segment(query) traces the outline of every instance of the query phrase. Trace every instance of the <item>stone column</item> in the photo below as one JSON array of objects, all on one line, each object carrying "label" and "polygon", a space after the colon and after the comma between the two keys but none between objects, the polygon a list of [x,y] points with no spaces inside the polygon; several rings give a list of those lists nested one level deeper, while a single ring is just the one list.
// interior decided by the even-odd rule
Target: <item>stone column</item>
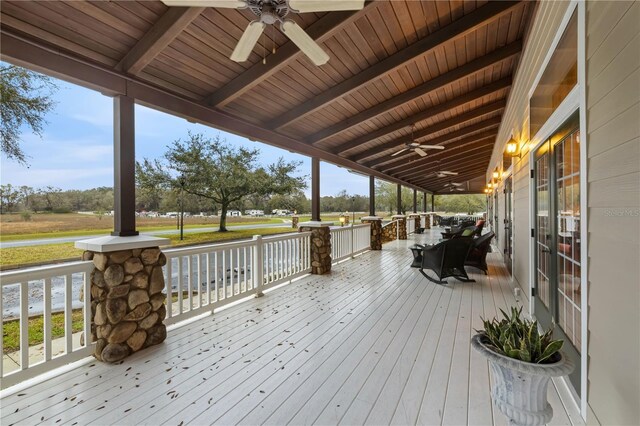
[{"label": "stone column", "polygon": [[331,222],[319,222],[313,221],[301,223],[298,229],[301,232],[312,232],[311,239],[311,258],[312,274],[321,275],[330,272],[332,263],[331,252],[331,235],[330,228]]},{"label": "stone column", "polygon": [[292,228],[296,229],[298,228],[299,220],[299,216],[295,215],[293,216],[292,217]]},{"label": "stone column", "polygon": [[360,218],[363,224],[370,224],[370,246],[371,250],[382,250],[382,218],[375,216],[368,216]]},{"label": "stone column", "polygon": [[392,220],[397,220],[398,222],[399,229],[398,230],[398,239],[402,240],[406,240],[407,238],[406,216],[402,215],[396,215],[392,216]]},{"label": "stone column", "polygon": [[382,242],[383,244],[390,241],[397,239],[397,223],[395,222],[391,222],[391,224],[387,226],[382,228]]},{"label": "stone column", "polygon": [[168,239],[140,235],[129,237],[120,237],[114,236],[98,238],[76,242],[75,247],[87,250],[83,254],[83,260],[92,260],[95,267],[91,274],[91,282],[90,291],[92,315],[91,332],[91,341],[96,343],[94,355],[98,360],[110,363],[120,361],[133,353],[150,346],[163,342],[166,337],[166,328],[163,322],[166,316],[165,299],[165,284],[162,267],[166,264],[166,256],[160,251],[159,246],[169,244]]},{"label": "stone column", "polygon": [[426,213],[421,213],[420,215],[423,219],[425,224],[424,228],[426,229],[430,229],[430,215]]},{"label": "stone column", "polygon": [[413,220],[414,222],[414,229],[417,230],[421,227],[421,223],[420,216],[419,214],[414,213],[409,215],[409,220]]}]

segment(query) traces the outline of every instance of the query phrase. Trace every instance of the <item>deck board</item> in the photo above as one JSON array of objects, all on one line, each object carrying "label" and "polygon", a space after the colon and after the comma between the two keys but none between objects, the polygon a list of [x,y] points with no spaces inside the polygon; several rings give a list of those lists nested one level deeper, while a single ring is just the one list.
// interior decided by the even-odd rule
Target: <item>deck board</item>
[{"label": "deck board", "polygon": [[[14,394],[2,397],[2,424],[193,424],[507,424],[506,419],[491,405],[488,363],[470,348],[470,338],[481,325],[480,317],[492,317],[500,310],[519,304],[513,294],[510,278],[497,252],[489,254],[489,276],[471,270],[476,283],[453,282],[441,286],[428,281],[415,269],[407,267],[412,257],[406,247],[416,242],[427,242],[438,237],[435,231],[386,244],[380,252],[369,252],[335,265],[330,276],[306,276],[265,295],[171,329],[165,343],[135,354],[117,366],[91,362]],[[568,414],[554,386],[550,386],[549,399],[555,413],[552,425],[581,421],[575,412]]]}]

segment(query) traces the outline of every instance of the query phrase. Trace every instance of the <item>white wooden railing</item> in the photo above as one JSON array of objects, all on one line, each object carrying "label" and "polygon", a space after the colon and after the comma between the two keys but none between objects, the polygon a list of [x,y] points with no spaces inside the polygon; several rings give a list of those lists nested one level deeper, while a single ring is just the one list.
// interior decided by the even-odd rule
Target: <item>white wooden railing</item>
[{"label": "white wooden railing", "polygon": [[[90,274],[94,267],[93,261],[82,261],[0,273],[0,311],[4,314],[0,325],[0,332],[4,336],[5,318],[16,317],[19,324],[19,350],[4,355],[4,338],[0,342],[0,349],[4,356],[0,368],[1,388],[3,389],[35,376],[89,356],[93,353],[93,344],[89,343],[91,333]],[[168,261],[164,267],[167,317],[164,324],[172,324],[254,295],[260,295],[263,290],[288,282],[311,271],[311,232],[298,232],[270,237],[256,236],[251,240],[163,250]],[[333,242],[332,255],[334,263],[370,249],[370,224],[331,229]],[[43,315],[43,343],[29,347],[29,317]],[[55,340],[52,336],[52,313],[62,311],[64,318],[64,336]],[[73,333],[73,309],[82,309],[84,340],[79,343],[79,332]],[[85,295],[82,302],[79,296],[80,288]],[[16,368],[8,368],[12,363]]]},{"label": "white wooden railing", "polygon": [[370,247],[370,224],[362,224],[343,227],[335,227],[331,229],[331,255],[333,263],[352,257],[369,249]]},{"label": "white wooden railing", "polygon": [[167,260],[165,268],[165,288],[167,296],[167,315],[166,324],[171,324],[234,302],[261,292],[266,289],[291,280],[311,271],[310,240],[311,232],[301,232],[269,237],[255,236],[252,240],[164,250]]},{"label": "white wooden railing", "polygon": [[406,220],[407,231],[407,235],[409,235],[415,232],[416,228],[415,227],[415,219],[412,217],[407,217]]},{"label": "white wooden railing", "polygon": [[[3,337],[0,343],[0,351],[3,355],[3,362],[0,366],[1,388],[3,389],[22,381],[90,355],[93,351],[90,336],[91,313],[90,296],[90,274],[94,266],[90,260],[70,263],[25,269],[0,273],[0,311],[3,315],[3,319],[0,323],[0,333]],[[5,312],[7,317],[17,317],[19,322],[19,350],[5,354],[4,342]],[[83,323],[84,341],[74,345],[73,327],[72,329],[74,302],[77,309],[83,309]],[[52,313],[63,311],[64,323],[64,337],[55,339],[52,336],[53,325]],[[29,342],[30,327],[33,334],[42,334],[44,343],[30,347]],[[35,329],[35,325],[29,325],[29,318],[43,316],[42,329]],[[83,302],[79,302],[79,291],[82,287],[85,296]]]}]

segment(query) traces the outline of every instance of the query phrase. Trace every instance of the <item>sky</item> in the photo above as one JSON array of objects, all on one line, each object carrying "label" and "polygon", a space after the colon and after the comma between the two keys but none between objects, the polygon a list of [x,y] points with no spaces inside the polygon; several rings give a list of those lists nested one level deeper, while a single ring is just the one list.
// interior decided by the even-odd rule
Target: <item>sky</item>
[{"label": "sky", "polygon": [[[4,155],[0,158],[0,182],[17,186],[25,185],[35,187],[52,186],[64,189],[88,189],[96,187],[113,185],[113,99],[94,91],[56,79],[58,88],[53,97],[56,104],[54,110],[47,115],[42,138],[28,131],[23,132],[21,145],[28,157],[28,167],[7,159]],[[298,174],[310,176],[311,170],[310,158],[241,137],[199,124],[190,123],[183,119],[136,104],[135,114],[136,124],[136,160],[160,158],[174,140],[187,138],[188,131],[213,137],[218,133],[232,145],[259,148],[261,153],[260,162],[265,165],[275,162],[281,157],[288,161],[302,161]],[[334,195],[344,189],[350,194],[368,195],[368,179],[331,164],[321,162],[321,196]],[[305,192],[310,197],[309,186]]]}]

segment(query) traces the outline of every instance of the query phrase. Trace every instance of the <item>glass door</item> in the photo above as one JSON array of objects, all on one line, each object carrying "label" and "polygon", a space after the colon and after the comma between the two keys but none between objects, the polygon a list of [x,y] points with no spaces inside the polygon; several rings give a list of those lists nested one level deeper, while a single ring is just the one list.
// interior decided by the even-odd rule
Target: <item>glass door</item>
[{"label": "glass door", "polygon": [[579,133],[576,113],[572,118],[536,151],[534,164],[535,212],[534,252],[535,268],[535,316],[544,328],[555,325],[554,334],[565,341],[563,351],[574,361],[576,368],[570,377],[573,386],[579,393],[580,387],[581,309],[580,256],[580,156]]},{"label": "glass door", "polygon": [[512,243],[513,245],[512,236],[512,195],[512,176],[509,176],[505,181],[504,189],[505,205],[504,228],[505,230],[503,251],[505,264],[510,274],[512,274]]}]

